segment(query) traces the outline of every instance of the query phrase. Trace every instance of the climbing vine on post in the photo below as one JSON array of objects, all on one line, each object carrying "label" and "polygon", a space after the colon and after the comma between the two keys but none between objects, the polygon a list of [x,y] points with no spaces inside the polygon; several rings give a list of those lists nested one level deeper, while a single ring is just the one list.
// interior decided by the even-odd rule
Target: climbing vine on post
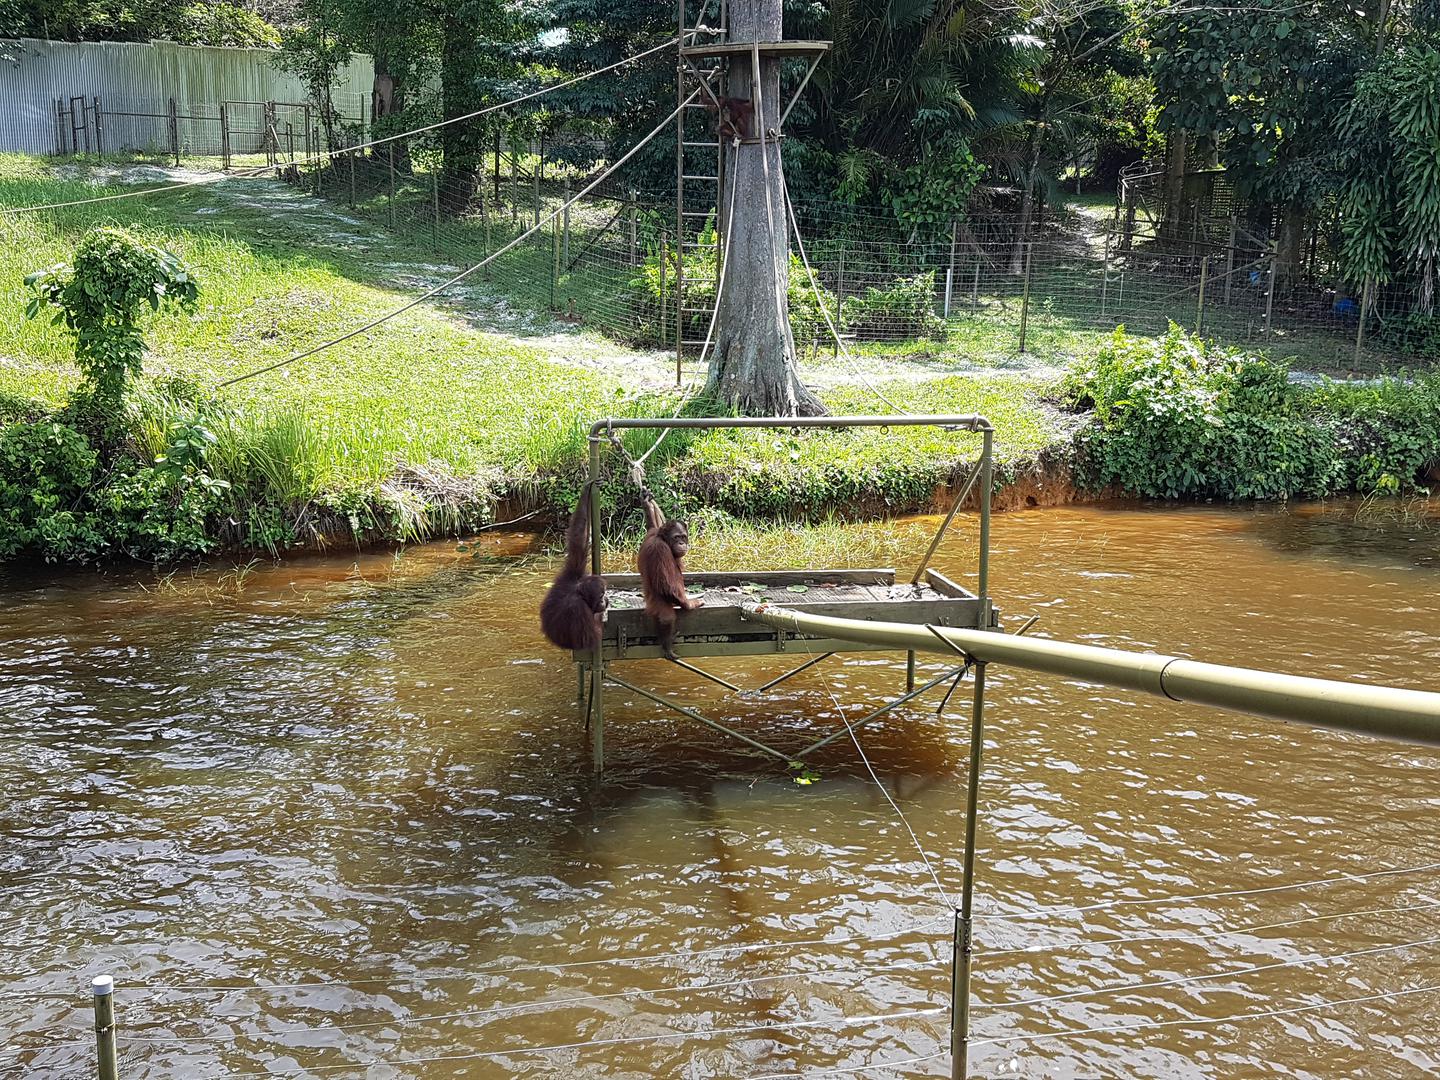
[{"label": "climbing vine on post", "polygon": [[141,320],[146,311],[157,311],[164,304],[175,304],[187,309],[194,306],[199,287],[177,256],[164,249],[146,244],[122,228],[102,227],[90,230],[79,243],[71,265],[61,264],[27,275],[24,282],[35,292],[25,312],[32,319],[51,306],[56,309],[53,322],[64,325],[75,334],[75,359],[96,405],[108,412],[120,408],[128,384],[142,369],[144,342]]}]

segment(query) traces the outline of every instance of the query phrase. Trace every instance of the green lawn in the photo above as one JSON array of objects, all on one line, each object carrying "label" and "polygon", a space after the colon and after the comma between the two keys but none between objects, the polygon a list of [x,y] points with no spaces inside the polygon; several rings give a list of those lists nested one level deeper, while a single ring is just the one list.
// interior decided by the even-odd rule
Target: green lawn
[{"label": "green lawn", "polygon": [[[625,363],[589,367],[564,358],[573,350],[547,337],[554,325],[548,312],[504,311],[505,334],[485,332],[496,289],[488,288],[420,306],[373,331],[270,374],[215,391],[216,473],[237,483],[237,499],[284,504],[292,514],[309,502],[346,492],[374,496],[386,482],[424,470],[442,478],[483,479],[491,492],[538,493],[558,505],[569,499],[584,458],[586,425],[603,414],[673,411],[675,396],[638,393]],[[86,228],[102,223],[124,225],[175,251],[193,268],[202,286],[200,305],[193,314],[163,312],[152,320],[144,384],[134,400],[133,439],[140,457],[163,451],[166,422],[192,393],[175,381],[198,385],[202,398],[225,379],[265,366],[398,306],[450,270],[432,255],[279,183],[242,181],[43,213],[0,215],[0,378],[0,421],[59,406],[76,383],[69,335],[45,320],[25,320],[23,273],[65,260]],[[767,438],[719,434],[672,442],[656,460],[665,463],[656,483],[677,492],[704,491],[731,514],[816,518],[853,511],[907,510],[928,504],[932,488],[979,448],[975,437],[896,428],[888,431]],[[884,394],[911,410],[987,413],[1001,429],[996,448],[1004,463],[1029,458],[1057,439],[1058,420],[1038,402],[1033,383],[1010,377],[887,378],[880,364]],[[0,205],[21,206],[126,190],[59,178],[32,158],[0,157]],[[825,395],[835,411],[885,412],[888,408],[864,388],[835,385]]]}]

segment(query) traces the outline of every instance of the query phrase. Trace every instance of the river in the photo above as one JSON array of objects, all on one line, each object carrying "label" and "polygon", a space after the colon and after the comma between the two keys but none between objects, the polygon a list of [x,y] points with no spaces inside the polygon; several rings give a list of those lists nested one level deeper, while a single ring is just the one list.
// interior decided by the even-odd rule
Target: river
[{"label": "river", "polygon": [[[524,536],[497,536],[477,559],[446,545],[198,573],[25,574],[0,583],[0,1076],[93,1077],[89,977],[115,976],[123,1077],[756,1077],[923,1059],[863,1076],[948,1076],[949,916],[913,844],[845,739],[814,762],[821,782],[805,787],[716,734],[612,690],[607,696],[607,774],[592,778],[568,660],[541,641],[533,614],[552,566]],[[1037,1077],[1422,1076],[1440,1067],[1440,899],[1440,756],[1431,751],[1226,714],[1013,670],[991,669],[977,883],[975,1075]],[[1434,522],[1342,505],[1293,509],[1082,507],[999,515],[994,526],[993,590],[1007,620],[1040,614],[1033,634],[1300,673],[1435,689],[1440,658],[1440,532]],[[963,693],[937,718],[938,693],[864,732],[867,755],[929,854],[946,895],[958,891],[969,729]],[[797,747],[898,692],[903,657],[863,653],[829,661],[765,696],[740,699],[666,665],[634,664],[630,673],[777,745]],[[751,686],[782,669],[774,660],[726,660],[709,666]],[[964,577],[974,524],[967,519],[936,565]]]}]

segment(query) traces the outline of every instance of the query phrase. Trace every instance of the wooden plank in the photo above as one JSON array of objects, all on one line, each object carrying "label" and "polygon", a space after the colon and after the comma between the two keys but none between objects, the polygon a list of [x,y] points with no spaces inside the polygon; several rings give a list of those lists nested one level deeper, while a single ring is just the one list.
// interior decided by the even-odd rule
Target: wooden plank
[{"label": "wooden plank", "polygon": [[679,51],[682,56],[694,58],[745,55],[749,55],[753,47],[757,47],[761,55],[769,57],[780,56],[819,55],[829,51],[832,43],[828,41],[796,40],[749,42],[732,42],[682,47]]},{"label": "wooden plank", "polygon": [[975,598],[975,594],[969,591],[940,572],[931,569],[926,572],[927,581],[932,588],[943,595],[958,598]]},{"label": "wooden plank", "polygon": [[[891,568],[876,569],[751,571],[747,572],[687,572],[685,576],[688,587],[695,591],[705,588],[720,588],[752,583],[772,587],[794,584],[819,584],[890,585],[895,583],[895,570]],[[608,589],[619,591],[638,591],[640,587],[640,575],[632,573],[604,574]]]}]

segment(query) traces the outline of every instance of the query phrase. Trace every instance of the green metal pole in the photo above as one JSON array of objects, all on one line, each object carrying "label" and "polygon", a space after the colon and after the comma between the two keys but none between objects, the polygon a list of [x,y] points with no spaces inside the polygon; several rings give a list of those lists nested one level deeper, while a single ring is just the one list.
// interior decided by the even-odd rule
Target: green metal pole
[{"label": "green metal pole", "polygon": [[[602,639],[596,644],[590,666],[591,678],[591,710],[592,722],[591,733],[593,770],[598,775],[604,771],[604,737],[603,684],[605,673]],[[601,568],[601,544],[599,476],[600,468],[600,442],[592,436],[589,443],[589,470],[591,509],[591,572],[599,575]]]},{"label": "green metal pole", "polygon": [[98,1069],[99,1080],[118,1080],[118,1074],[112,976],[96,976],[92,982]]},{"label": "green metal pole", "polygon": [[973,953],[973,895],[978,814],[978,795],[984,739],[983,717],[986,663],[977,661],[974,671],[969,773],[967,779],[967,810],[963,856],[961,907],[956,913],[952,970],[952,1080],[963,1080],[968,1074],[969,1027],[970,1000],[969,987]]},{"label": "green metal pole", "polygon": [[1205,663],[1162,654],[1133,652],[1047,639],[1024,638],[982,630],[839,618],[798,612],[771,605],[744,604],[741,616],[808,636],[862,642],[876,648],[948,653],[959,650],[979,662],[1004,663],[1031,670],[1139,691],[1156,696],[1306,725],[1440,747],[1440,693],[1307,677]]},{"label": "green metal pole", "polygon": [[988,589],[991,521],[993,490],[993,429],[987,426],[982,433],[982,451],[980,467],[980,527],[977,578],[977,593],[979,601],[977,615],[978,625],[982,630],[988,628],[991,622]]}]

